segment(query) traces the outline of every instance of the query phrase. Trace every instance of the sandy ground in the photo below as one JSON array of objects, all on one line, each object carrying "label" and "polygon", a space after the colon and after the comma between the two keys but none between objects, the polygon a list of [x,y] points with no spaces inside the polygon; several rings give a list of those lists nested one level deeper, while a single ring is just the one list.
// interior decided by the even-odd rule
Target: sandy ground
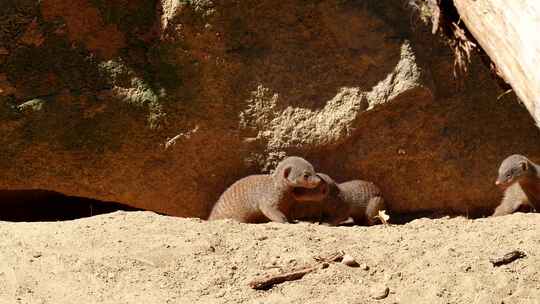
[{"label": "sandy ground", "polygon": [[[117,212],[73,221],[41,223],[16,223],[0,222],[0,303],[354,303],[540,303],[540,214],[516,214],[499,218],[471,220],[463,218],[421,219],[403,225],[367,227],[326,227],[313,224],[241,224],[230,221],[207,222],[200,220],[162,216],[149,212]],[[313,256],[330,253],[340,249],[354,257],[362,266],[354,268],[336,262],[307,275],[300,280],[284,283],[266,291],[253,290],[247,285],[251,280],[261,275],[314,263]],[[522,249],[528,256],[496,268],[488,259],[516,249]],[[388,287],[389,295],[380,300],[374,298]]]}]

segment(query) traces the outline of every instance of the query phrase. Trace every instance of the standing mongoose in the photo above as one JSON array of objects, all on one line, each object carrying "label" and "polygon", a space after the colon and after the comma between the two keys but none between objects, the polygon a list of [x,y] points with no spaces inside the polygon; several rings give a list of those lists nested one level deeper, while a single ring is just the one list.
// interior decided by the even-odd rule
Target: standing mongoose
[{"label": "standing mongoose", "polygon": [[299,204],[295,206],[294,214],[296,218],[300,219],[317,218],[322,222],[328,223],[332,225],[337,225],[351,217],[357,225],[372,225],[376,223],[378,212],[385,209],[385,204],[380,189],[372,182],[360,180],[353,180],[342,183],[337,183],[328,175],[321,173],[316,174],[323,180],[318,187],[313,189],[301,189],[294,192],[296,200],[303,201],[311,201],[318,198],[312,192],[318,191],[325,194],[320,204]]},{"label": "standing mongoose", "polygon": [[528,205],[534,210],[540,210],[540,166],[534,163],[524,156],[517,153],[506,158],[501,164],[498,171],[498,177],[495,184],[504,190],[504,195],[500,205],[494,211],[493,216],[497,216],[506,215],[514,212],[521,207]]},{"label": "standing mongoose", "polygon": [[[291,207],[295,202],[292,192],[296,188],[314,188],[319,185],[321,180],[316,174],[312,165],[303,158],[293,156],[286,158],[279,163],[273,174],[247,176],[233,183],[220,197],[214,206],[209,216],[208,220],[227,219],[233,219],[240,222],[247,223],[259,223],[271,221],[283,223],[289,222],[289,212]],[[309,194],[299,199],[309,199]]]}]

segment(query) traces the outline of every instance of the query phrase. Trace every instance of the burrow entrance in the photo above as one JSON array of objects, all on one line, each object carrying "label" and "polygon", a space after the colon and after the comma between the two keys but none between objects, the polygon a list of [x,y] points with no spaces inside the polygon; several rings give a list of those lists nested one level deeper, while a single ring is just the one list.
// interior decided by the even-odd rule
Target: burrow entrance
[{"label": "burrow entrance", "polygon": [[0,221],[28,222],[39,221],[59,221],[76,219],[123,210],[124,211],[141,211],[142,209],[133,208],[127,205],[116,202],[109,202],[80,197],[68,196],[58,192],[43,190],[0,190]]}]

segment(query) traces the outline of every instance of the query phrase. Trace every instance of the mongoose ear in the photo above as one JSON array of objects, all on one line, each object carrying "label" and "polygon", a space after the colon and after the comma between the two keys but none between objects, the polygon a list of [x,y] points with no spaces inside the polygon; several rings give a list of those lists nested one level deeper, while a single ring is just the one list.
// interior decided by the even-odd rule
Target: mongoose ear
[{"label": "mongoose ear", "polygon": [[292,167],[286,167],[283,172],[283,176],[285,179],[289,179],[288,178],[292,170]]},{"label": "mongoose ear", "polygon": [[521,168],[523,171],[527,171],[528,169],[528,164],[526,162],[522,162],[524,163],[521,163]]}]

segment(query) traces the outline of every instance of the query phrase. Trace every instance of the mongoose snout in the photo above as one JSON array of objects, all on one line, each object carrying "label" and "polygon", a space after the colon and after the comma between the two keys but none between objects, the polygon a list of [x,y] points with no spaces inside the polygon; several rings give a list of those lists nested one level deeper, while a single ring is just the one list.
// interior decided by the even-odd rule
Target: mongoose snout
[{"label": "mongoose snout", "polygon": [[524,156],[518,154],[514,154],[506,158],[501,164],[498,171],[498,176],[495,184],[500,187],[504,189],[511,185],[513,183],[524,177],[534,174],[534,166],[531,166],[528,159]]},{"label": "mongoose snout", "polygon": [[330,184],[323,178],[317,174],[318,179],[319,177],[319,182],[317,186],[313,188],[307,187],[297,187],[293,188],[292,194],[295,200],[300,201],[321,201],[325,199],[329,194]]},{"label": "mongoose snout", "polygon": [[302,172],[297,170],[293,170],[292,166],[284,169],[284,177],[290,187],[297,188],[304,188],[313,189],[317,187],[321,183],[321,179],[316,173],[313,167],[312,167],[310,163],[308,167],[306,163],[306,170]]}]

